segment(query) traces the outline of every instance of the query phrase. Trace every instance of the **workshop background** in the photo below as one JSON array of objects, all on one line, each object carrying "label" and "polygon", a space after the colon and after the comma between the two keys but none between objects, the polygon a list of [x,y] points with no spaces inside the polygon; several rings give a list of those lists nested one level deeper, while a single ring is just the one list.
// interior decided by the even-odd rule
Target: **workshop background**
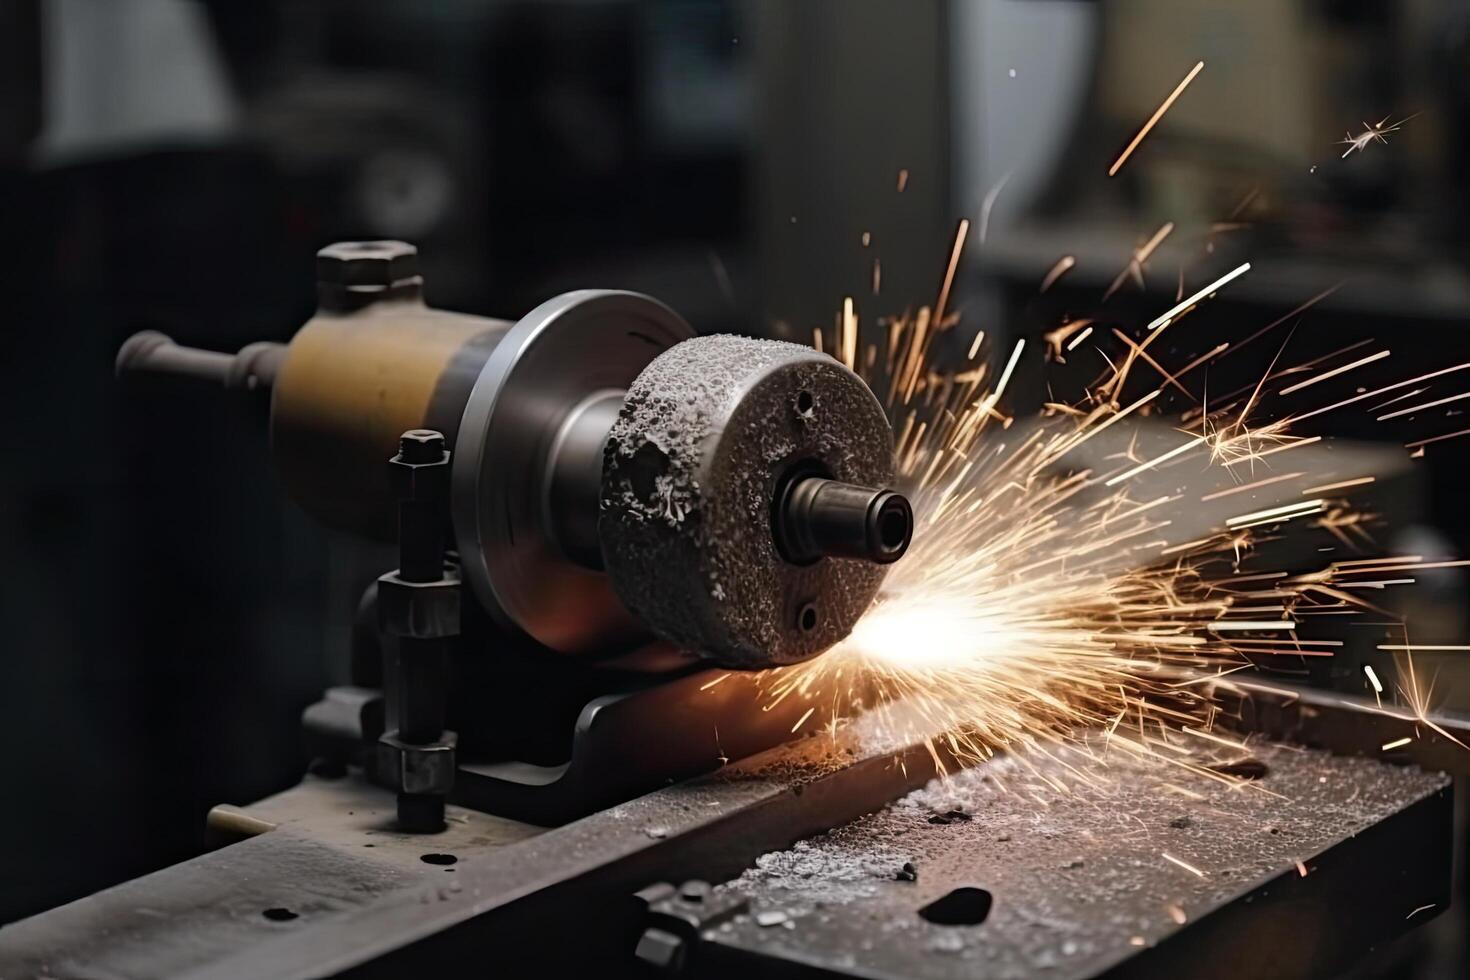
[{"label": "workshop background", "polygon": [[[1297,325],[1303,344],[1388,339],[1403,377],[1470,353],[1470,8],[1458,0],[1237,0],[1233,3],[1051,0],[433,0],[219,0],[10,0],[0,7],[0,192],[8,314],[0,342],[3,468],[0,472],[0,617],[7,635],[0,713],[12,738],[0,824],[0,923],[195,854],[211,804],[246,802],[294,783],[302,768],[298,712],[344,672],[353,598],[382,562],[315,526],[274,489],[260,405],[181,382],[115,380],[111,360],[124,337],[150,327],[193,345],[230,351],[254,339],[286,340],[314,309],[313,252],[334,239],[393,237],[419,244],[429,302],[443,308],[514,317],[561,290],[592,285],[648,291],[701,329],[808,339],[852,295],[866,320],[933,300],[961,216],[972,223],[954,302],[1001,346],[1090,314],[1140,241],[1169,221],[1176,238],[1254,264],[1252,274],[1196,315],[1203,329],[1240,337],[1335,286]],[[1392,482],[1393,545],[1470,556],[1462,450],[1429,453]],[[1171,303],[1182,271],[1161,253],[1141,289],[1129,281],[1104,307],[1111,321],[1140,323]],[[1105,170],[1161,93],[1199,58],[1210,68],[1115,180]],[[1450,569],[1420,592],[1419,636],[1466,636],[1465,586]],[[1342,158],[1340,139],[1384,117],[1408,120],[1388,140]],[[1448,706],[1470,706],[1453,654],[1437,665]],[[1334,415],[1314,432],[1382,440],[1371,423]],[[1316,681],[1360,689],[1356,662],[1323,667]],[[1278,349],[1263,343],[1231,368],[1258,376]],[[1013,389],[1018,409],[1046,398],[1039,376]],[[1441,942],[1465,933],[1464,904],[1435,927]],[[1076,264],[1045,293],[1038,285],[1063,254]]]}]

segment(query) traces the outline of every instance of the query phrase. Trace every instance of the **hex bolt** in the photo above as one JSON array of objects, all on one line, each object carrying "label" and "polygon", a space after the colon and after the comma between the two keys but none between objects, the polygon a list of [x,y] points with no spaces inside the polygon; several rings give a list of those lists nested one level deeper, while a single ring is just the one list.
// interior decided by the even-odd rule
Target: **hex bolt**
[{"label": "hex bolt", "polygon": [[399,458],[404,462],[412,464],[422,464],[439,462],[444,452],[446,443],[443,435],[435,430],[415,429],[401,434],[399,446]]},{"label": "hex bolt", "polygon": [[[385,672],[395,712],[396,729],[380,739],[391,759],[407,750],[443,749],[448,742],[448,783],[453,783],[453,733],[445,732],[449,659],[458,630],[457,619],[434,614],[457,607],[436,601],[445,597],[444,589],[458,589],[458,580],[446,574],[444,555],[444,501],[448,486],[449,455],[443,435],[435,430],[417,429],[401,434],[397,454],[389,461],[390,475],[399,494],[399,570],[380,579],[380,614],[385,628],[395,634]],[[398,828],[413,832],[435,832],[443,829],[446,789],[424,792],[404,787],[405,778],[397,777]]]},{"label": "hex bolt", "polygon": [[415,429],[401,434],[398,453],[390,462],[390,474],[400,494],[399,515],[400,576],[408,582],[428,582],[438,580],[443,574],[444,496],[447,492],[448,470],[444,436],[435,430]]},{"label": "hex bolt", "polygon": [[324,309],[335,312],[349,312],[385,298],[416,298],[421,295],[422,279],[420,275],[417,247],[399,240],[337,242],[317,252],[316,269],[319,305]]}]

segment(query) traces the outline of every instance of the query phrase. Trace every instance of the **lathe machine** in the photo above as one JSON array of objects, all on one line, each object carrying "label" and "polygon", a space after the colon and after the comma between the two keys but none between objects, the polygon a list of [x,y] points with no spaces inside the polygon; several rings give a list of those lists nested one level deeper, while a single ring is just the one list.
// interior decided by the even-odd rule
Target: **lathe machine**
[{"label": "lathe machine", "polygon": [[[244,807],[219,805],[207,817],[215,851],[0,930],[0,976],[75,977],[405,975],[721,975],[850,976],[1330,975],[1442,910],[1450,901],[1451,797],[1442,769],[1465,769],[1448,718],[1388,762],[1357,757],[1417,729],[1413,718],[1364,711],[1351,698],[1248,685],[1231,709],[1245,729],[1296,744],[1256,743],[1257,777],[1269,792],[1231,800],[1229,789],[1161,799],[1124,766],[1115,796],[1079,792],[1038,807],[1027,785],[1048,775],[997,759],[927,787],[942,759],[927,745],[869,732],[864,717],[796,742],[794,730],[816,731],[857,704],[764,696],[768,679],[829,649],[863,616],[914,533],[913,509],[895,484],[893,436],[881,405],[860,379],[834,359],[795,344],[697,335],[667,306],[632,292],[586,290],[554,297],[513,323],[427,307],[414,247],[398,242],[349,242],[318,253],[319,311],[287,344],[257,343],[231,355],[188,348],[157,332],[134,335],[118,354],[118,373],[190,375],[270,402],[270,442],[285,491],[325,525],[397,544],[398,560],[363,596],[353,642],[353,684],[330,690],[302,716],[313,765],[299,786]],[[1173,845],[1203,864],[1188,875],[1156,856]]]}]

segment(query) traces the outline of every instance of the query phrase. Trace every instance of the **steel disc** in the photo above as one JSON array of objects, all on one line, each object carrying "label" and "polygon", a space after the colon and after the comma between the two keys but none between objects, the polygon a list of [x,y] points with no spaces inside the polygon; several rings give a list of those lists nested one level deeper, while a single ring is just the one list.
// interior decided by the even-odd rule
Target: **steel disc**
[{"label": "steel disc", "polygon": [[463,573],[477,597],[502,626],[519,629],[547,647],[569,653],[609,649],[646,631],[623,609],[605,575],[568,561],[552,538],[543,518],[547,487],[547,455],[567,416],[595,392],[628,388],[652,359],[694,333],[676,313],[649,297],[624,291],[582,290],[559,295],[534,309],[508,331],[486,363],[468,399],[456,441],[452,474],[451,508]]}]

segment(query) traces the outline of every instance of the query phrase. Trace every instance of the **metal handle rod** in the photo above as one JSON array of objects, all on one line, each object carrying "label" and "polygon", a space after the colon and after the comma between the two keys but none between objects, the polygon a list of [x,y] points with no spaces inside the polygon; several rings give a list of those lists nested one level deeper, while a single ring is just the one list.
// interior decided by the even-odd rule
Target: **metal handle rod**
[{"label": "metal handle rod", "polygon": [[179,345],[166,335],[157,331],[142,331],[129,338],[119,350],[115,364],[117,374],[128,372],[162,373],[214,382],[228,388],[243,388],[249,390],[272,385],[285,348],[283,344],[267,342],[251,344],[232,354]]}]

